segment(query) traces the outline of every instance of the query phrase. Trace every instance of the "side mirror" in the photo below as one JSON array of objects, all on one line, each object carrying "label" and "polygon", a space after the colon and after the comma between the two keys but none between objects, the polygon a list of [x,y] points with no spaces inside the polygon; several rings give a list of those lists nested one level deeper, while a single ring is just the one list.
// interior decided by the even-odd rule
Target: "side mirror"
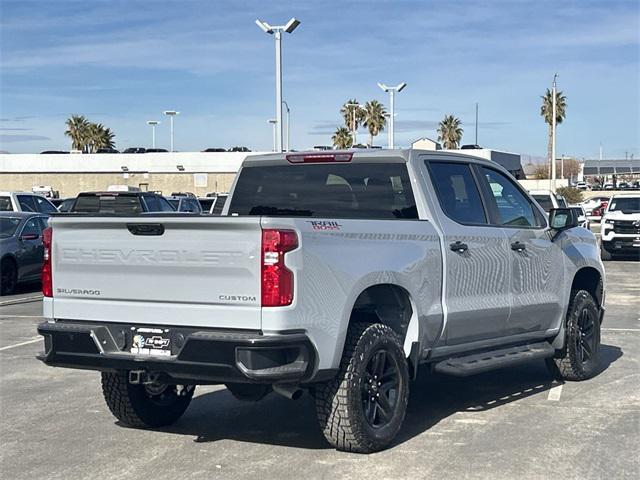
[{"label": "side mirror", "polygon": [[567,208],[559,208],[555,209],[551,209],[549,213],[549,222],[550,228],[558,234],[562,231],[575,227],[579,225],[578,217],[574,209]]}]

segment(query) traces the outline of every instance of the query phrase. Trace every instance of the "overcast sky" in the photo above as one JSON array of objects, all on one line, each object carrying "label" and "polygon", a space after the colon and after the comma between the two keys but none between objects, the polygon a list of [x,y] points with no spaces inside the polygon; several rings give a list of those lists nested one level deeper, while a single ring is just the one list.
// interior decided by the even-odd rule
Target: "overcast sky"
[{"label": "overcast sky", "polygon": [[[260,1],[58,0],[52,1],[0,0],[0,149],[16,153],[71,148],[63,128],[69,114],[81,114],[114,130],[118,149],[149,144],[152,136],[146,120],[162,120],[157,131],[158,147],[169,146],[169,126],[160,112],[169,108],[182,112],[176,120],[176,149],[182,151],[245,145],[254,150],[270,150],[273,135],[267,120],[274,116],[274,41],[254,24],[256,18],[280,25],[294,15],[303,23],[283,41],[284,96],[291,108],[293,149],[331,143],[330,135],[341,122],[338,109],[347,98],[377,99],[387,105],[388,99],[375,83],[409,83],[396,102],[396,144],[404,146],[421,136],[436,138],[437,123],[448,113],[461,117],[465,131],[463,143],[474,143],[474,102],[480,103],[479,143],[483,146],[537,156],[546,156],[547,129],[539,114],[540,98],[557,71],[559,88],[567,95],[567,119],[558,129],[558,153],[596,159],[601,141],[606,157],[640,156],[640,1],[626,1],[398,1]],[[386,145],[385,133],[377,137],[376,144]]]}]

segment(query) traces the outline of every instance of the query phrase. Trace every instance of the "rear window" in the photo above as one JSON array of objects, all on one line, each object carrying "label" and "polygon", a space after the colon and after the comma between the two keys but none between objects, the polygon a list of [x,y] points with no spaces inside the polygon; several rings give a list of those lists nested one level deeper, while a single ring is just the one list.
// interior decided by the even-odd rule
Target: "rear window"
[{"label": "rear window", "polygon": [[418,215],[412,190],[405,164],[356,163],[352,164],[312,164],[289,166],[250,167],[242,169],[231,202],[228,214],[249,215],[290,216],[365,219],[417,219]]},{"label": "rear window", "polygon": [[96,213],[107,214],[130,215],[137,215],[143,212],[138,196],[124,195],[80,195],[77,199],[72,211],[80,213]]}]

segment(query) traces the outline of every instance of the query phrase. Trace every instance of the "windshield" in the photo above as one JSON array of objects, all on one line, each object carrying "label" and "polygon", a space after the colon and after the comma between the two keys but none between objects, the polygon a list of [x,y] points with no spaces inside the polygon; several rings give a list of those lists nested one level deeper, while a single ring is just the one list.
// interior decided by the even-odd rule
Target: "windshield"
[{"label": "windshield", "polygon": [[9,238],[13,236],[16,230],[20,224],[21,220],[20,218],[12,217],[0,217],[0,238]]},{"label": "windshield", "polygon": [[640,213],[640,197],[622,197],[618,198],[613,198],[609,206],[609,211],[620,211],[623,213]]},{"label": "windshield", "polygon": [[553,206],[550,195],[540,194],[536,195],[532,195],[533,197],[536,201],[545,211],[545,212],[549,212],[553,207]]}]

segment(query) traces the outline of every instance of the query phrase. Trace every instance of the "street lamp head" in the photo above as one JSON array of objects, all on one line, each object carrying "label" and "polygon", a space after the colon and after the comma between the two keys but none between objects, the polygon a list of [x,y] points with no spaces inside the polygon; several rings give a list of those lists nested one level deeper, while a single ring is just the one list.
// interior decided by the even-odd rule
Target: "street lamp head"
[{"label": "street lamp head", "polygon": [[270,119],[269,118],[268,123],[272,124],[276,124],[277,122],[277,120],[275,119]]},{"label": "street lamp head", "polygon": [[271,34],[275,33],[274,32],[273,28],[266,22],[257,19],[255,22],[259,27],[261,29],[266,33]]},{"label": "street lamp head", "polygon": [[146,122],[148,125],[155,126],[161,123],[162,122],[156,121],[148,121]]},{"label": "street lamp head", "polygon": [[400,92],[408,85],[404,82],[395,87],[395,90],[398,92]]},{"label": "street lamp head", "polygon": [[300,24],[301,22],[295,18],[291,18],[284,27],[284,31],[288,33],[292,33]]},{"label": "street lamp head", "polygon": [[387,92],[389,91],[389,89],[386,85],[382,83],[378,83],[377,85],[384,91]]},{"label": "street lamp head", "polygon": [[179,114],[180,112],[169,110],[163,112],[164,114],[165,115],[170,116],[174,116]]}]

